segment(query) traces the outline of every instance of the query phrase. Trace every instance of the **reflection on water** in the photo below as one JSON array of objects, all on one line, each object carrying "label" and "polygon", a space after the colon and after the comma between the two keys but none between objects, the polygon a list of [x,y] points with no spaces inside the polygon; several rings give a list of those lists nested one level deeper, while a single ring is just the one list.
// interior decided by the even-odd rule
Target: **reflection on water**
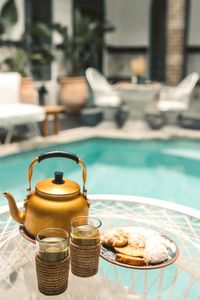
[{"label": "reflection on water", "polygon": [[[163,141],[138,141],[96,138],[62,145],[57,145],[46,148],[33,150],[10,156],[0,159],[0,190],[3,191],[7,190],[13,193],[17,201],[22,201],[26,195],[28,167],[33,158],[39,154],[47,151],[58,150],[74,152],[84,160],[88,169],[88,193],[94,193],[123,194],[144,196],[167,200],[191,206],[195,208],[199,208],[198,202],[200,193],[199,176],[200,178],[200,157],[198,152],[200,148],[200,142],[193,140],[174,139]],[[36,182],[45,178],[54,177],[54,171],[64,171],[64,177],[73,180],[82,184],[81,173],[81,168],[74,163],[73,161],[61,158],[53,158],[36,165],[34,169],[33,180],[33,189]],[[6,204],[6,200],[1,195],[1,205]]]}]

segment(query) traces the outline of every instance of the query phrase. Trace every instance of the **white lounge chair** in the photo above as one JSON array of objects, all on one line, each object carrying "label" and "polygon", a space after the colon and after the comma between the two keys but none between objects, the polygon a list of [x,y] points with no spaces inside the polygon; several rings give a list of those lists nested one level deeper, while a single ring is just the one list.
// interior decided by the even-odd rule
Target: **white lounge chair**
[{"label": "white lounge chair", "polygon": [[93,68],[88,68],[86,71],[86,78],[91,89],[94,105],[102,109],[103,117],[105,121],[113,121],[116,117],[117,112],[121,104],[121,98],[118,92],[107,80],[100,72]]},{"label": "white lounge chair", "polygon": [[159,111],[172,111],[176,112],[185,111],[189,108],[190,100],[192,92],[196,84],[199,79],[199,74],[194,72],[194,73],[189,74],[183,81],[181,81],[179,85],[175,87],[168,87],[164,88],[161,90],[159,100],[157,104],[157,107]]},{"label": "white lounge chair", "polygon": [[15,72],[2,72],[0,75],[0,128],[4,128],[7,130],[7,134],[4,143],[8,143],[11,142],[12,137],[14,133],[15,126],[20,125],[32,125],[28,127],[30,127],[34,130],[34,134],[37,131],[36,126],[37,123],[45,119],[45,113],[42,107],[36,105],[20,103],[20,85],[21,77],[19,73]]},{"label": "white lounge chair", "polygon": [[100,72],[93,68],[88,68],[86,71],[86,78],[92,90],[94,102],[95,105],[103,107],[118,107],[121,103],[121,99],[118,93],[114,88]]}]

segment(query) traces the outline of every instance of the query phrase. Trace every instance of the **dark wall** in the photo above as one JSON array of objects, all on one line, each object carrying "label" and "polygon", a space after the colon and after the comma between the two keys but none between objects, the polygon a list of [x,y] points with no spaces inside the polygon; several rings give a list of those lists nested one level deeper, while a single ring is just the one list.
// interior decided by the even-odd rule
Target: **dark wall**
[{"label": "dark wall", "polygon": [[[74,13],[75,9],[79,9],[81,13],[85,16],[89,17],[92,20],[98,21],[102,21],[104,20],[105,12],[104,0],[74,0],[73,3],[73,11]],[[100,71],[102,71],[103,65],[103,55],[102,50],[99,50],[96,57],[96,64],[91,66],[94,67],[98,69]]]},{"label": "dark wall", "polygon": [[149,67],[150,73],[150,79],[162,82],[166,81],[165,80],[165,66],[166,44],[166,21],[167,1],[165,0],[152,0],[150,15],[150,44],[149,59],[150,69]]},{"label": "dark wall", "polygon": [[[47,25],[52,23],[52,0],[26,0],[25,3],[25,20],[26,24],[30,24],[41,23],[47,24]],[[45,63],[43,64],[36,64],[32,65],[32,72],[33,77],[37,80],[50,80],[51,78],[51,63]],[[36,47],[40,47],[40,45],[38,45],[38,41],[34,41],[34,39],[29,43],[30,38],[27,35],[27,50],[32,52],[37,51]],[[51,38],[45,39],[44,43],[50,45],[52,42]]]}]

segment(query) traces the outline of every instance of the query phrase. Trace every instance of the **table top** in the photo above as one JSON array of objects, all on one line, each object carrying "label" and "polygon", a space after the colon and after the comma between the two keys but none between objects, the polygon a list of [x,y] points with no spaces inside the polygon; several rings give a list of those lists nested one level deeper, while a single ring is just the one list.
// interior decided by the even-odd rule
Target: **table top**
[{"label": "table top", "polygon": [[[180,253],[178,260],[174,264],[162,269],[152,270],[134,270],[113,265],[101,259],[99,270],[98,274],[90,278],[78,278],[70,273],[69,284],[67,291],[62,295],[53,297],[50,299],[85,299],[89,300],[98,299],[162,299],[199,299],[200,293],[200,212],[196,210],[164,201],[138,197],[114,195],[91,195],[89,198],[92,204],[90,210],[90,215],[95,216],[101,219],[103,224],[102,230],[113,227],[126,226],[135,226],[148,228],[156,230],[165,234],[173,239],[179,247]],[[11,218],[6,208],[2,208],[0,222],[0,267],[1,271],[0,288],[5,299],[47,299],[38,292],[36,279],[34,258],[35,246],[21,237],[18,230],[18,225]]]},{"label": "table top", "polygon": [[114,85],[119,89],[122,90],[133,90],[149,91],[160,90],[161,86],[161,84],[157,82],[141,84],[132,83],[130,80],[130,82],[126,81],[128,82],[120,82]]},{"label": "table top", "polygon": [[61,105],[46,105],[42,107],[44,108],[44,109],[47,114],[56,113],[61,113],[65,111],[65,107]]}]

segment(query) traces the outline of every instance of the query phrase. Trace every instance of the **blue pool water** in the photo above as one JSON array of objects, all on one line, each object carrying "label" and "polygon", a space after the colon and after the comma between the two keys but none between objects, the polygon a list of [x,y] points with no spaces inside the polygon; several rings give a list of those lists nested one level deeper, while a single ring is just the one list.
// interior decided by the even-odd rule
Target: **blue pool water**
[{"label": "blue pool water", "polygon": [[[151,197],[170,201],[200,209],[200,141],[194,140],[175,139],[165,140],[137,141],[100,138],[95,138],[68,144],[56,145],[44,148],[36,149],[5,157],[0,158],[0,190],[1,192],[6,190],[12,192],[18,201],[22,201],[26,195],[27,179],[27,172],[29,164],[36,155],[47,151],[58,150],[74,152],[85,161],[88,169],[88,192],[91,194],[121,194]],[[72,161],[60,158],[47,159],[34,167],[33,185],[44,178],[53,177],[54,171],[64,171],[64,177],[77,181],[81,184],[81,168]],[[0,195],[1,206],[8,202]]]}]

